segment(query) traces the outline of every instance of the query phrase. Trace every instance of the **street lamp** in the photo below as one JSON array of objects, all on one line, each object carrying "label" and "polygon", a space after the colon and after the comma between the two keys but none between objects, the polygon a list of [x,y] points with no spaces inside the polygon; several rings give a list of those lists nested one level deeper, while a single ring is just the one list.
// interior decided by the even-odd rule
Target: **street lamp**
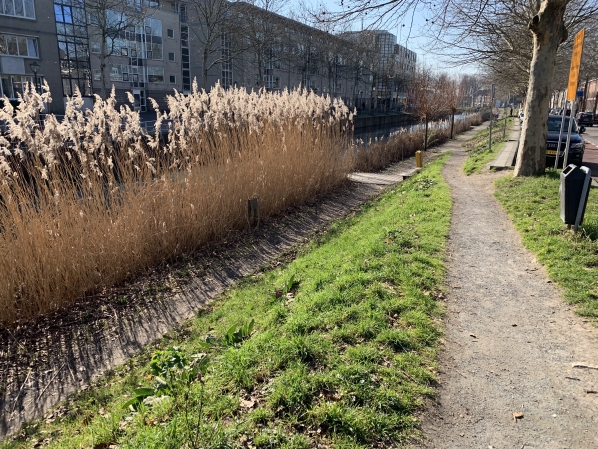
[{"label": "street lamp", "polygon": [[31,70],[34,74],[34,81],[35,89],[36,93],[39,93],[38,88],[38,84],[37,73],[39,72],[40,66],[37,62],[34,62],[29,64]]}]

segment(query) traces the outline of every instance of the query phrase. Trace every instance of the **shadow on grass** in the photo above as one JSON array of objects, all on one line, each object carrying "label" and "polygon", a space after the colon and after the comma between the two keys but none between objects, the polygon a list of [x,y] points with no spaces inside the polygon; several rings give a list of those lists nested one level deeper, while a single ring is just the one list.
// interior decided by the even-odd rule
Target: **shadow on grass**
[{"label": "shadow on grass", "polygon": [[[93,382],[96,376],[136,354],[148,344],[205,307],[208,302],[234,283],[272,263],[289,251],[289,257],[293,258],[293,249],[333,220],[343,217],[362,205],[379,191],[376,186],[350,186],[346,189],[333,192],[319,197],[304,207],[291,207],[264,223],[250,234],[245,231],[230,233],[226,242],[208,245],[183,261],[162,266],[128,284],[117,286],[100,295],[83,299],[69,309],[61,310],[31,322],[23,323],[12,329],[0,328],[0,439],[18,430],[23,422],[38,417],[72,393]],[[188,277],[189,281],[183,283],[180,277]],[[170,286],[173,277],[178,281]]]},{"label": "shadow on grass", "polygon": [[587,238],[593,242],[597,241],[598,239],[598,222],[591,222],[587,223],[584,223],[581,227],[581,234],[582,236]]},{"label": "shadow on grass", "polygon": [[545,173],[535,176],[540,178],[543,177],[547,178],[551,180],[559,180],[560,178],[560,174],[562,170],[556,170],[553,168],[548,168],[548,166],[545,172]]}]

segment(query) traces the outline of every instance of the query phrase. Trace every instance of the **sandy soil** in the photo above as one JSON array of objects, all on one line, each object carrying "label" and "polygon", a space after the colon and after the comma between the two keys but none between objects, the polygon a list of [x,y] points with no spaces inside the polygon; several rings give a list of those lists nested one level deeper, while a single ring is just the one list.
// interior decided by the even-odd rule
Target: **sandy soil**
[{"label": "sandy soil", "polygon": [[598,367],[598,331],[563,302],[558,288],[550,282],[543,268],[522,245],[520,237],[493,195],[493,180],[505,172],[465,176],[461,168],[467,155],[461,150],[454,152],[443,173],[452,190],[454,205],[449,245],[449,261],[445,349],[441,355],[439,395],[422,416],[425,448],[543,448],[598,448],[598,369],[574,368],[575,362]]}]

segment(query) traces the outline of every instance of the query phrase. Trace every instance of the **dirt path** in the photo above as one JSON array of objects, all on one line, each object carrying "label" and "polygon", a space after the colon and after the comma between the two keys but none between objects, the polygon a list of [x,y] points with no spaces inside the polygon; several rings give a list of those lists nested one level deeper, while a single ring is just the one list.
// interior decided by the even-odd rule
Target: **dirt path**
[{"label": "dirt path", "polygon": [[[533,255],[523,248],[518,234],[493,195],[493,180],[502,174],[473,175],[467,178],[460,169],[467,155],[461,150],[454,152],[443,172],[451,188],[454,201],[449,247],[448,287],[445,348],[440,363],[440,391],[435,403],[430,406],[423,421],[424,447],[444,449],[455,448],[543,448],[598,448],[598,395],[586,391],[598,391],[598,370],[573,368],[575,361],[598,367],[598,332],[562,301],[558,288],[549,282],[543,267],[536,263]],[[515,420],[514,413],[523,413],[523,418]]]}]

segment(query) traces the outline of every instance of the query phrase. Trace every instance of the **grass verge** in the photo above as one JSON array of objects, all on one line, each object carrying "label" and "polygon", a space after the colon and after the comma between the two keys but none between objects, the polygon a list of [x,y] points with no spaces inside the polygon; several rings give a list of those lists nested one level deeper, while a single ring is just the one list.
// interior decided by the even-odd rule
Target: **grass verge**
[{"label": "grass verge", "polygon": [[513,123],[513,118],[507,118],[507,130],[504,140],[503,136],[504,120],[494,121],[493,128],[492,148],[488,149],[489,139],[489,129],[482,130],[464,144],[464,147],[470,154],[463,166],[464,172],[468,175],[475,173],[480,173],[483,168],[497,157],[498,153],[502,150],[506,141],[509,137],[510,132],[509,130]]},{"label": "grass verge", "polygon": [[591,189],[583,225],[577,234],[567,229],[560,218],[559,185],[559,173],[549,169],[545,175],[536,177],[501,178],[496,181],[496,196],[505,208],[521,235],[525,246],[537,255],[537,260],[546,266],[550,279],[563,288],[565,300],[576,306],[576,310],[580,315],[597,318],[598,313],[598,205],[596,201],[598,194],[595,189]]},{"label": "grass verge", "polygon": [[398,447],[417,436],[416,410],[433,391],[436,352],[441,334],[437,322],[442,310],[439,290],[445,271],[443,260],[450,219],[451,202],[448,188],[440,173],[448,154],[427,166],[415,178],[399,185],[368,204],[354,217],[335,223],[326,234],[309,243],[293,263],[253,275],[212,304],[210,309],[125,365],[112,372],[40,421],[29,424],[17,438],[0,444],[3,449],[29,447],[68,448],[228,448],[232,447],[287,448],[333,447],[351,448]]}]

